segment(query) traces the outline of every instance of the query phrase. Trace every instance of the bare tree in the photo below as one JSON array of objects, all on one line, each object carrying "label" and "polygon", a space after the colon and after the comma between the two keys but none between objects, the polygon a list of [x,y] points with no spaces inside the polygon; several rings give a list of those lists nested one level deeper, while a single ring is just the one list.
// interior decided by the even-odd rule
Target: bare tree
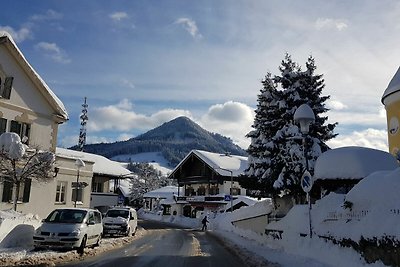
[{"label": "bare tree", "polygon": [[55,155],[48,151],[43,151],[36,148],[30,148],[23,144],[19,136],[14,133],[3,133],[0,137],[0,174],[1,182],[10,182],[13,186],[12,194],[13,208],[16,212],[17,207],[18,193],[22,184],[26,182],[29,179],[35,180],[39,182],[47,182],[54,178],[53,167],[55,160]]}]

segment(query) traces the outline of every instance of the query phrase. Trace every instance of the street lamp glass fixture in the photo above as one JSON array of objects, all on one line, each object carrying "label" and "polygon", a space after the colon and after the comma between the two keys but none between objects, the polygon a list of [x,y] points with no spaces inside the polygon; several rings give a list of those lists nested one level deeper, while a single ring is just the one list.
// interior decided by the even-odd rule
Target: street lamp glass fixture
[{"label": "street lamp glass fixture", "polygon": [[315,120],[315,116],[313,111],[309,105],[307,104],[303,104],[299,107],[298,107],[294,114],[294,120],[295,122],[300,124],[300,129],[303,134],[308,134],[310,124],[314,122]]}]

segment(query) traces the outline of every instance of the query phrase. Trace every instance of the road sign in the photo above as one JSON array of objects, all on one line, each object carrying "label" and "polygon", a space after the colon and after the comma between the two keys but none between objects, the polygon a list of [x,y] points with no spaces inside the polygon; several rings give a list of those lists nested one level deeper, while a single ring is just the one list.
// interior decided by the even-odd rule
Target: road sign
[{"label": "road sign", "polygon": [[124,196],[123,195],[119,195],[118,198],[118,204],[123,204],[124,202]]},{"label": "road sign", "polygon": [[313,180],[311,174],[307,171],[305,171],[301,179],[301,186],[304,192],[308,193],[310,192],[313,185]]},{"label": "road sign", "polygon": [[231,201],[232,197],[231,199],[231,195],[225,195],[224,198],[225,201]]}]

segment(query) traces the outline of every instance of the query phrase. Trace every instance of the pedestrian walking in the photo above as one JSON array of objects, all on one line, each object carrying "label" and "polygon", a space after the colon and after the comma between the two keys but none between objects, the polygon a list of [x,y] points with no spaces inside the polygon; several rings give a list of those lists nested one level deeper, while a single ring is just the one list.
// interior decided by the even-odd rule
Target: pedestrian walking
[{"label": "pedestrian walking", "polygon": [[202,221],[202,226],[203,224],[202,229],[202,231],[206,231],[207,229],[207,223],[210,221],[207,220],[207,216],[205,216]]}]

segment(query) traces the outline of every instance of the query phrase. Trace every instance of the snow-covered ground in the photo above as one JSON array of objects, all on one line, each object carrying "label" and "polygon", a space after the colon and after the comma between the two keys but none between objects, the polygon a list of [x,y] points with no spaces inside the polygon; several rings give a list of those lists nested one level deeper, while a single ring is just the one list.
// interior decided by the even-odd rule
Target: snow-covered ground
[{"label": "snow-covered ground", "polygon": [[[323,240],[317,237],[311,239],[308,237],[301,237],[299,233],[309,233],[308,208],[306,204],[294,207],[285,218],[269,226],[284,231],[281,239],[275,239],[270,236],[265,235],[261,235],[249,230],[244,230],[237,227],[233,226],[231,222],[242,217],[244,213],[251,213],[252,207],[244,207],[231,213],[209,214],[209,230],[214,234],[232,243],[238,245],[237,246],[269,261],[277,263],[283,266],[310,267],[340,266],[344,267],[371,266],[373,267],[384,266],[381,262],[371,264],[367,264],[363,258],[357,252],[350,248],[345,248]],[[321,223],[326,213],[331,209],[335,209],[343,203],[343,196],[332,194],[321,202],[316,204],[313,210],[313,220],[315,221],[314,232],[327,231],[338,228],[340,232],[344,233],[349,230],[340,221],[334,226],[328,223],[326,224]],[[141,218],[168,222],[195,229],[201,229],[201,218],[195,219],[188,218],[181,216],[163,216],[140,210],[138,214]],[[361,230],[365,228],[365,222],[358,225]]]},{"label": "snow-covered ground", "polygon": [[[267,229],[283,232],[281,239],[275,239],[270,235],[256,233],[233,226],[232,222],[258,213],[261,209],[266,210],[267,200],[248,207],[244,207],[231,213],[209,213],[209,228],[210,232],[242,249],[253,254],[284,266],[308,267],[313,266],[341,266],[346,267],[369,266],[376,267],[385,266],[380,262],[367,264],[362,256],[352,248],[340,247],[317,236],[330,236],[339,240],[343,238],[350,238],[357,242],[361,236],[365,238],[374,238],[391,237],[398,241],[400,234],[398,224],[400,216],[400,197],[398,193],[400,189],[400,168],[393,171],[386,171],[376,172],[363,179],[346,195],[331,193],[315,203],[312,207],[311,213],[313,233],[313,239],[300,234],[308,235],[309,231],[308,205],[295,205],[286,216],[279,221],[268,223]],[[32,215],[22,215],[16,212],[8,211],[0,211],[0,265],[32,264],[61,262],[75,260],[81,257],[75,251],[65,252],[46,251],[42,252],[32,252],[32,236],[34,231],[40,224],[40,218]],[[195,229],[201,229],[201,218],[193,219],[180,216],[162,216],[157,213],[150,213],[139,209],[138,213],[141,218],[168,222]],[[96,254],[125,244],[134,240],[135,236],[128,238],[105,239],[98,248],[87,250],[83,257]],[[136,236],[145,235],[145,230],[140,230]],[[345,201],[351,203],[351,207],[344,205]]]}]

